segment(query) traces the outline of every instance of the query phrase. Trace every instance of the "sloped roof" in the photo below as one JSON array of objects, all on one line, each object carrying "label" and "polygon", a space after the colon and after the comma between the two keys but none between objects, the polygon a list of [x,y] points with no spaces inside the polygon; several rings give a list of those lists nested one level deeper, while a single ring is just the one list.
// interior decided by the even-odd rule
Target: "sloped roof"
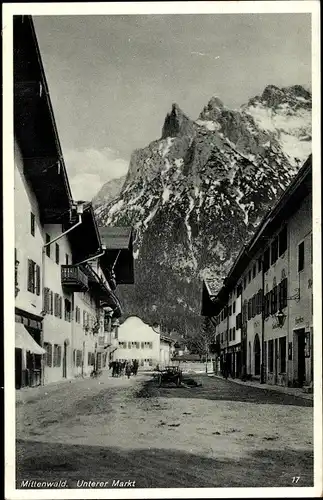
[{"label": "sloped roof", "polygon": [[122,250],[129,249],[131,241],[132,233],[132,227],[124,227],[112,226],[110,227],[99,227],[99,231],[101,239],[103,245],[106,246],[107,250]]}]

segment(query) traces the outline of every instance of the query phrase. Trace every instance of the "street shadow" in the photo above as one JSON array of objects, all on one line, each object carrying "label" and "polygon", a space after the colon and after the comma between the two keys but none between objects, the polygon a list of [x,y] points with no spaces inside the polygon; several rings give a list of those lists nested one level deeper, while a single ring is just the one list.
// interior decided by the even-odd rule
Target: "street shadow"
[{"label": "street shadow", "polygon": [[[254,451],[239,459],[226,460],[209,458],[186,452],[169,449],[131,449],[131,442],[128,449],[109,447],[53,443],[25,440],[16,440],[16,488],[21,489],[27,487],[26,481],[67,481],[66,488],[83,488],[87,486],[81,481],[103,481],[105,488],[113,488],[113,480],[136,482],[132,487],[147,488],[261,487],[282,487],[293,486],[293,477],[299,477],[298,487],[313,487],[313,455],[306,450],[297,450],[291,449]],[[217,447],[216,436],[210,446]]]},{"label": "street shadow", "polygon": [[[192,378],[201,386],[193,387],[177,387],[171,384],[159,387],[154,379],[149,379],[136,394],[138,398],[162,397],[163,398],[185,398],[204,399],[218,401],[233,401],[260,404],[290,405],[304,407],[313,407],[313,401],[292,395],[254,387],[246,386],[217,378],[204,375],[197,375]],[[185,384],[185,375],[183,381]]]}]

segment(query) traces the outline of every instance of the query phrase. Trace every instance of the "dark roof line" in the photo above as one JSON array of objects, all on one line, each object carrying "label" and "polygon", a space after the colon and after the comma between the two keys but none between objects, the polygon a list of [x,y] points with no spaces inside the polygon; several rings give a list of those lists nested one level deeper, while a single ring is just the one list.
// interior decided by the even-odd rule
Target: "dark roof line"
[{"label": "dark roof line", "polygon": [[44,87],[45,94],[48,107],[51,118],[53,129],[55,137],[55,141],[58,152],[61,165],[64,177],[64,181],[68,192],[68,195],[72,203],[73,199],[72,194],[67,174],[67,172],[63,155],[60,142],[57,128],[54,114],[50,97],[49,89],[43,65],[36,33],[32,17],[33,16],[29,15],[25,17],[27,17],[31,27],[32,35],[34,40],[37,58],[40,69],[41,75],[42,83]]}]

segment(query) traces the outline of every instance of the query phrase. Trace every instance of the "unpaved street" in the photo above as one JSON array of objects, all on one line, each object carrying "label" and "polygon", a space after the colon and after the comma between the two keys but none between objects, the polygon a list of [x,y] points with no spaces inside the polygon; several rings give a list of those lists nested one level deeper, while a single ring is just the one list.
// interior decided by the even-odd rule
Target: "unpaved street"
[{"label": "unpaved street", "polygon": [[113,379],[105,374],[97,380],[80,380],[64,383],[56,387],[43,387],[36,390],[19,391],[17,405],[17,488],[23,480],[67,481],[67,488],[84,487],[83,481],[105,481],[112,487],[113,480],[130,481],[137,487],[229,487],[292,486],[293,477],[300,476],[297,486],[311,486],[313,466],[313,410],[311,401],[251,387],[245,387],[221,379],[204,376],[194,377],[202,387],[158,388],[147,374],[129,380],[125,378]]}]

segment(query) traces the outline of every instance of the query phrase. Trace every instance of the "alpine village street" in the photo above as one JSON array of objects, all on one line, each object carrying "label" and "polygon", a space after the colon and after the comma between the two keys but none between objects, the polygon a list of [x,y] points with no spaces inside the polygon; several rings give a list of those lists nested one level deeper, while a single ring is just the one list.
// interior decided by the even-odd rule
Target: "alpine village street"
[{"label": "alpine village street", "polygon": [[[224,278],[201,277],[198,290],[199,309],[181,315],[190,292],[190,280],[179,281],[168,326],[159,300],[150,298],[157,286],[161,297],[175,272],[170,266],[160,282],[153,275],[151,288],[142,287],[136,305],[142,306],[141,315],[127,299],[138,278],[138,257],[134,224],[126,218],[115,224],[103,223],[91,201],[75,200],[72,196],[32,17],[14,16],[15,130],[15,437],[16,455],[14,484],[19,489],[209,488],[245,488],[314,487],[313,343],[312,200],[312,156],[308,154],[293,177],[287,180],[252,234],[236,252],[232,265]],[[185,133],[200,134],[200,140],[218,131],[210,118],[193,125],[174,106],[167,118],[158,158],[163,163],[175,140],[167,135],[177,130],[178,120],[185,124]],[[269,85],[266,95],[283,98],[299,93],[298,102],[300,106],[308,99],[308,92],[296,85],[283,91]],[[233,190],[234,176],[241,175],[241,153],[233,152],[228,140],[224,170],[234,164],[235,172],[227,186]],[[189,213],[182,223],[189,240],[183,251],[192,252],[192,232],[188,221],[195,202],[194,189],[189,190]],[[137,197],[124,198],[111,208],[111,212],[135,206]],[[149,282],[149,269],[155,265],[154,256],[141,264]],[[180,331],[182,324],[188,325],[192,317],[201,328]],[[184,164],[176,157],[171,167],[179,173]],[[162,163],[160,178],[172,171]],[[225,252],[220,244],[214,258]],[[220,117],[219,101],[212,99]],[[243,192],[236,196],[239,204]]]}]

